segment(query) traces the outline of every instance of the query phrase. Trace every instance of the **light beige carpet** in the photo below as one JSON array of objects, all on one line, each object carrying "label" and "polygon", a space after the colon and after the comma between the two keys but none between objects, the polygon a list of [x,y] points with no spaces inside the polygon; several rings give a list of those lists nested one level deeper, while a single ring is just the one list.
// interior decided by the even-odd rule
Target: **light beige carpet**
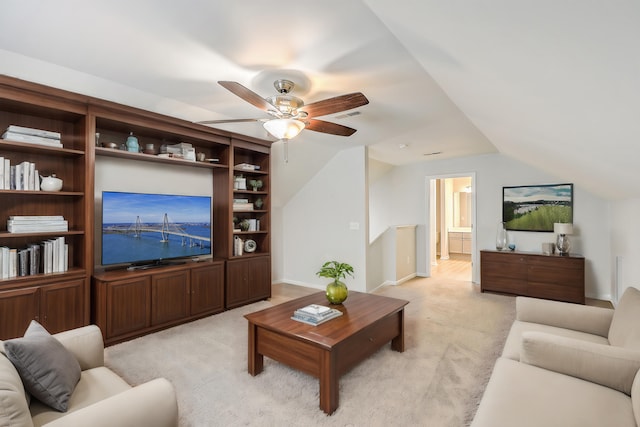
[{"label": "light beige carpet", "polygon": [[264,372],[253,378],[247,372],[247,324],[244,314],[271,306],[267,300],[107,348],[106,363],[131,383],[138,384],[160,376],[168,378],[176,387],[179,403],[181,426],[463,426],[469,423],[515,314],[514,297],[479,293],[467,282],[432,279],[415,279],[402,285],[384,288],[376,293],[411,301],[405,311],[405,353],[393,352],[388,345],[340,378],[339,409],[331,416],[327,416],[318,408],[318,380],[266,358]]}]

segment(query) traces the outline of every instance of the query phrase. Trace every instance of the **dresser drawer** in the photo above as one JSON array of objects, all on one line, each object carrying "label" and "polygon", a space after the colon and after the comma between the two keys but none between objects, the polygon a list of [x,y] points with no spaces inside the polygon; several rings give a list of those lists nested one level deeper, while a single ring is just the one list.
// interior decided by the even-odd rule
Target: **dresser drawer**
[{"label": "dresser drawer", "polygon": [[527,280],[530,282],[535,282],[544,283],[557,286],[565,287],[582,288],[584,283],[584,278],[583,271],[576,269],[552,268],[545,266],[541,266],[529,265],[527,269]]},{"label": "dresser drawer", "polygon": [[527,288],[527,283],[526,279],[519,279],[499,277],[495,277],[487,278],[483,276],[481,283],[481,291],[489,291],[505,293],[522,295],[526,294]]},{"label": "dresser drawer", "polygon": [[512,264],[518,264],[525,265],[527,262],[527,256],[521,254],[509,252],[491,252],[481,251],[481,262],[498,262]]},{"label": "dresser drawer", "polygon": [[529,266],[545,267],[563,269],[584,270],[584,258],[573,258],[558,256],[529,256],[527,262]]},{"label": "dresser drawer", "polygon": [[340,344],[334,350],[336,353],[335,359],[337,362],[337,371],[340,376],[346,372],[362,360],[372,354],[385,344],[390,342],[394,338],[400,335],[403,325],[403,312],[396,312],[384,318],[365,328]]},{"label": "dresser drawer", "polygon": [[552,284],[544,283],[529,282],[527,289],[527,296],[569,302],[584,304],[585,300],[584,291],[582,287],[560,286]]}]

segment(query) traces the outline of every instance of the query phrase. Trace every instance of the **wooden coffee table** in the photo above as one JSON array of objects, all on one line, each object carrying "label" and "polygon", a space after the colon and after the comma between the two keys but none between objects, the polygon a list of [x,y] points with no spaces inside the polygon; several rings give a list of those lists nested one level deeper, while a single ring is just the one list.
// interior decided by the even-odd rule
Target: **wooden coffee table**
[{"label": "wooden coffee table", "polygon": [[265,356],[319,378],[320,388],[320,407],[326,414],[331,414],[338,408],[338,378],[391,340],[391,349],[400,352],[404,352],[404,307],[409,301],[358,292],[350,291],[348,299],[341,305],[330,305],[342,311],[344,315],[316,326],[309,325],[290,319],[295,310],[310,304],[329,305],[324,292],[319,292],[244,316],[248,321],[248,371],[253,377],[263,371],[263,357]]}]

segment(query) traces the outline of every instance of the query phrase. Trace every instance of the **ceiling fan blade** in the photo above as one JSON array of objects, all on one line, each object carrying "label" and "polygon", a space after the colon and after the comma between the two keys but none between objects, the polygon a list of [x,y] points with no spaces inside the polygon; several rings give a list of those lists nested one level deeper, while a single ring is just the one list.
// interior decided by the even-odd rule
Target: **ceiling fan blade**
[{"label": "ceiling fan blade", "polygon": [[307,113],[311,117],[315,117],[344,111],[359,107],[368,104],[369,102],[365,95],[359,92],[355,93],[347,94],[309,104],[302,107],[301,110]]},{"label": "ceiling fan blade", "polygon": [[230,81],[218,81],[219,84],[234,94],[258,108],[265,111],[277,111],[276,107],[254,92],[240,84],[236,82]]},{"label": "ceiling fan blade", "polygon": [[313,119],[306,119],[305,122],[306,124],[305,129],[323,133],[331,134],[341,136],[350,136],[356,132],[356,129],[351,128],[338,124],[321,120]]},{"label": "ceiling fan blade", "polygon": [[201,124],[214,124],[231,123],[252,122],[258,121],[262,121],[264,119],[226,119],[224,120],[209,120],[196,122],[196,123]]}]

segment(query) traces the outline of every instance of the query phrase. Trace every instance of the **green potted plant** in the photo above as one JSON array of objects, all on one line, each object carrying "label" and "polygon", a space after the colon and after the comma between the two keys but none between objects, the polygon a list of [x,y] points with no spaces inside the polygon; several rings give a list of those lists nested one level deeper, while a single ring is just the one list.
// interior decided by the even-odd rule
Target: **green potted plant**
[{"label": "green potted plant", "polygon": [[346,300],[348,295],[348,289],[345,283],[340,280],[346,278],[347,275],[353,276],[354,271],[352,266],[346,263],[342,263],[337,261],[328,261],[322,265],[321,269],[316,274],[320,277],[332,278],[334,280],[326,286],[326,297],[331,304],[340,304]]}]

